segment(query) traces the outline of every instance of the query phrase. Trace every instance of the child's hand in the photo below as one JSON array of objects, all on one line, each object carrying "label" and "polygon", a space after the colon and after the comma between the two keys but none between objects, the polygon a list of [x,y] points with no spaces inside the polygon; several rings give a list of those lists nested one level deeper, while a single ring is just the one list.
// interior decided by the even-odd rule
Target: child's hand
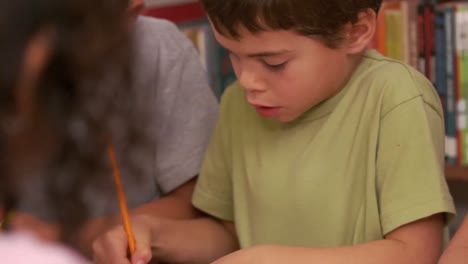
[{"label": "child's hand", "polygon": [[126,234],[122,225],[113,228],[109,231],[97,238],[93,243],[93,259],[96,264],[148,264],[152,257],[151,246],[152,233],[150,221],[157,221],[157,219],[144,215],[134,216],[131,220],[132,228],[136,242],[136,248],[135,252],[131,258],[131,262],[130,263],[128,252],[128,242]]}]

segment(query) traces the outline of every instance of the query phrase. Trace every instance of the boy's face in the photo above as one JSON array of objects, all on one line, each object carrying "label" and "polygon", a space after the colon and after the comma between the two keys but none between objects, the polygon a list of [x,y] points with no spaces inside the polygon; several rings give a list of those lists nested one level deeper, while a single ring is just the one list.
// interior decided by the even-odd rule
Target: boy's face
[{"label": "boy's face", "polygon": [[262,32],[254,35],[242,28],[240,40],[231,39],[215,32],[216,40],[230,52],[230,56],[235,72],[240,83],[246,92],[246,99],[256,110],[262,116],[284,122],[288,122],[297,118],[307,110],[339,92],[349,77],[351,70],[350,60],[345,48],[331,49],[317,40],[296,34],[289,31],[272,31]]}]

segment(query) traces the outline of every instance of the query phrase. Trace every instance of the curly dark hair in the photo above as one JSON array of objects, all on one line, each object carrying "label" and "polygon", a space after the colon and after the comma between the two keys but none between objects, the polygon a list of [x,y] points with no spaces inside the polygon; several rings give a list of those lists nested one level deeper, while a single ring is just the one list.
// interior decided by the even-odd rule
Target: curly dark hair
[{"label": "curly dark hair", "polygon": [[239,39],[239,26],[243,26],[252,33],[257,33],[266,30],[292,30],[301,35],[308,36],[317,37],[330,47],[338,47],[343,38],[342,34],[342,29],[345,24],[356,22],[360,12],[370,9],[378,12],[383,0],[222,0],[200,0],[203,7],[217,31],[224,35],[235,39]]},{"label": "curly dark hair", "polygon": [[[123,143],[117,149],[127,155],[120,162],[134,175],[139,175],[138,156],[143,154],[144,139],[135,124],[142,122],[143,115],[136,113],[130,87],[131,79],[130,66],[131,56],[126,16],[128,0],[22,0],[7,1],[2,0],[0,4],[0,197],[0,206],[14,210],[19,200],[28,195],[25,191],[28,182],[40,180],[43,184],[47,208],[61,228],[63,241],[73,244],[76,231],[87,218],[92,204],[89,192],[113,193],[113,183],[106,150],[111,138]],[[21,73],[24,53],[33,36],[45,29],[53,33],[51,40],[52,51],[40,79],[35,86],[35,94],[29,106],[34,114],[28,119],[18,117],[17,90],[22,77]]]}]

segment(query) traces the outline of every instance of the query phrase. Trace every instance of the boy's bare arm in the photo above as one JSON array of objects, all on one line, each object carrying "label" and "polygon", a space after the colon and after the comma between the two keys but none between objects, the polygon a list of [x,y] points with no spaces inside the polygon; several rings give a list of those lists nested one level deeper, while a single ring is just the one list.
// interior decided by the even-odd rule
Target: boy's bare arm
[{"label": "boy's bare arm", "polygon": [[[196,177],[182,185],[166,196],[162,198],[140,206],[130,211],[132,215],[143,214],[166,218],[181,219],[188,219],[198,217],[199,213],[191,204],[191,198],[196,181]],[[80,247],[82,252],[86,255],[90,257],[92,256],[92,243],[96,238],[104,233],[114,226],[121,223],[120,213],[111,217],[103,217],[94,219],[85,224],[80,235]]]},{"label": "boy's bare arm", "polygon": [[240,251],[225,257],[215,262],[217,264],[252,263],[267,263],[271,264],[280,263],[316,263],[339,264],[373,264],[377,263],[382,264],[432,264],[437,263],[442,251],[443,230],[443,218],[441,213],[403,226],[388,234],[386,239],[370,242],[354,246],[344,247],[316,248],[294,247],[270,246],[258,246]]},{"label": "boy's bare arm", "polygon": [[[222,222],[210,217],[205,217],[189,220],[179,220],[161,219],[156,217],[144,215],[138,215],[132,219],[133,230],[136,240],[136,250],[132,257],[131,264],[144,263],[148,263],[153,258],[164,263],[179,263],[202,264],[210,263],[221,257],[234,251],[239,248],[233,224],[229,222]],[[94,263],[99,264],[131,263],[127,260],[127,246],[125,232],[120,225],[96,240],[93,245],[94,253]]]},{"label": "boy's bare arm", "polygon": [[[234,251],[239,249],[238,241],[235,232],[234,224],[231,222],[219,221],[210,217],[190,220],[172,221],[164,227],[160,234],[153,234],[153,237],[160,236],[160,239],[155,239],[152,246],[155,259],[159,259],[169,263],[179,263],[202,264],[210,263]],[[159,228],[152,229],[157,232]]]},{"label": "boy's bare arm", "polygon": [[468,215],[454,237],[450,243],[447,249],[442,256],[438,264],[459,264],[466,263],[468,259]]}]

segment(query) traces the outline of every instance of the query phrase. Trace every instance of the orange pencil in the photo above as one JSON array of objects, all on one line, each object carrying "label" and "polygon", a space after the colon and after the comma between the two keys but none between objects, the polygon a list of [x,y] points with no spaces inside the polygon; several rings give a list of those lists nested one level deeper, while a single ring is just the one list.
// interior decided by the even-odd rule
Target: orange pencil
[{"label": "orange pencil", "polygon": [[133,255],[135,251],[136,246],[136,242],[132,231],[130,219],[127,206],[124,190],[122,184],[120,175],[118,167],[114,148],[112,144],[109,144],[108,151],[111,164],[113,171],[114,179],[118,195],[120,209],[124,227],[127,236],[130,253]]}]

